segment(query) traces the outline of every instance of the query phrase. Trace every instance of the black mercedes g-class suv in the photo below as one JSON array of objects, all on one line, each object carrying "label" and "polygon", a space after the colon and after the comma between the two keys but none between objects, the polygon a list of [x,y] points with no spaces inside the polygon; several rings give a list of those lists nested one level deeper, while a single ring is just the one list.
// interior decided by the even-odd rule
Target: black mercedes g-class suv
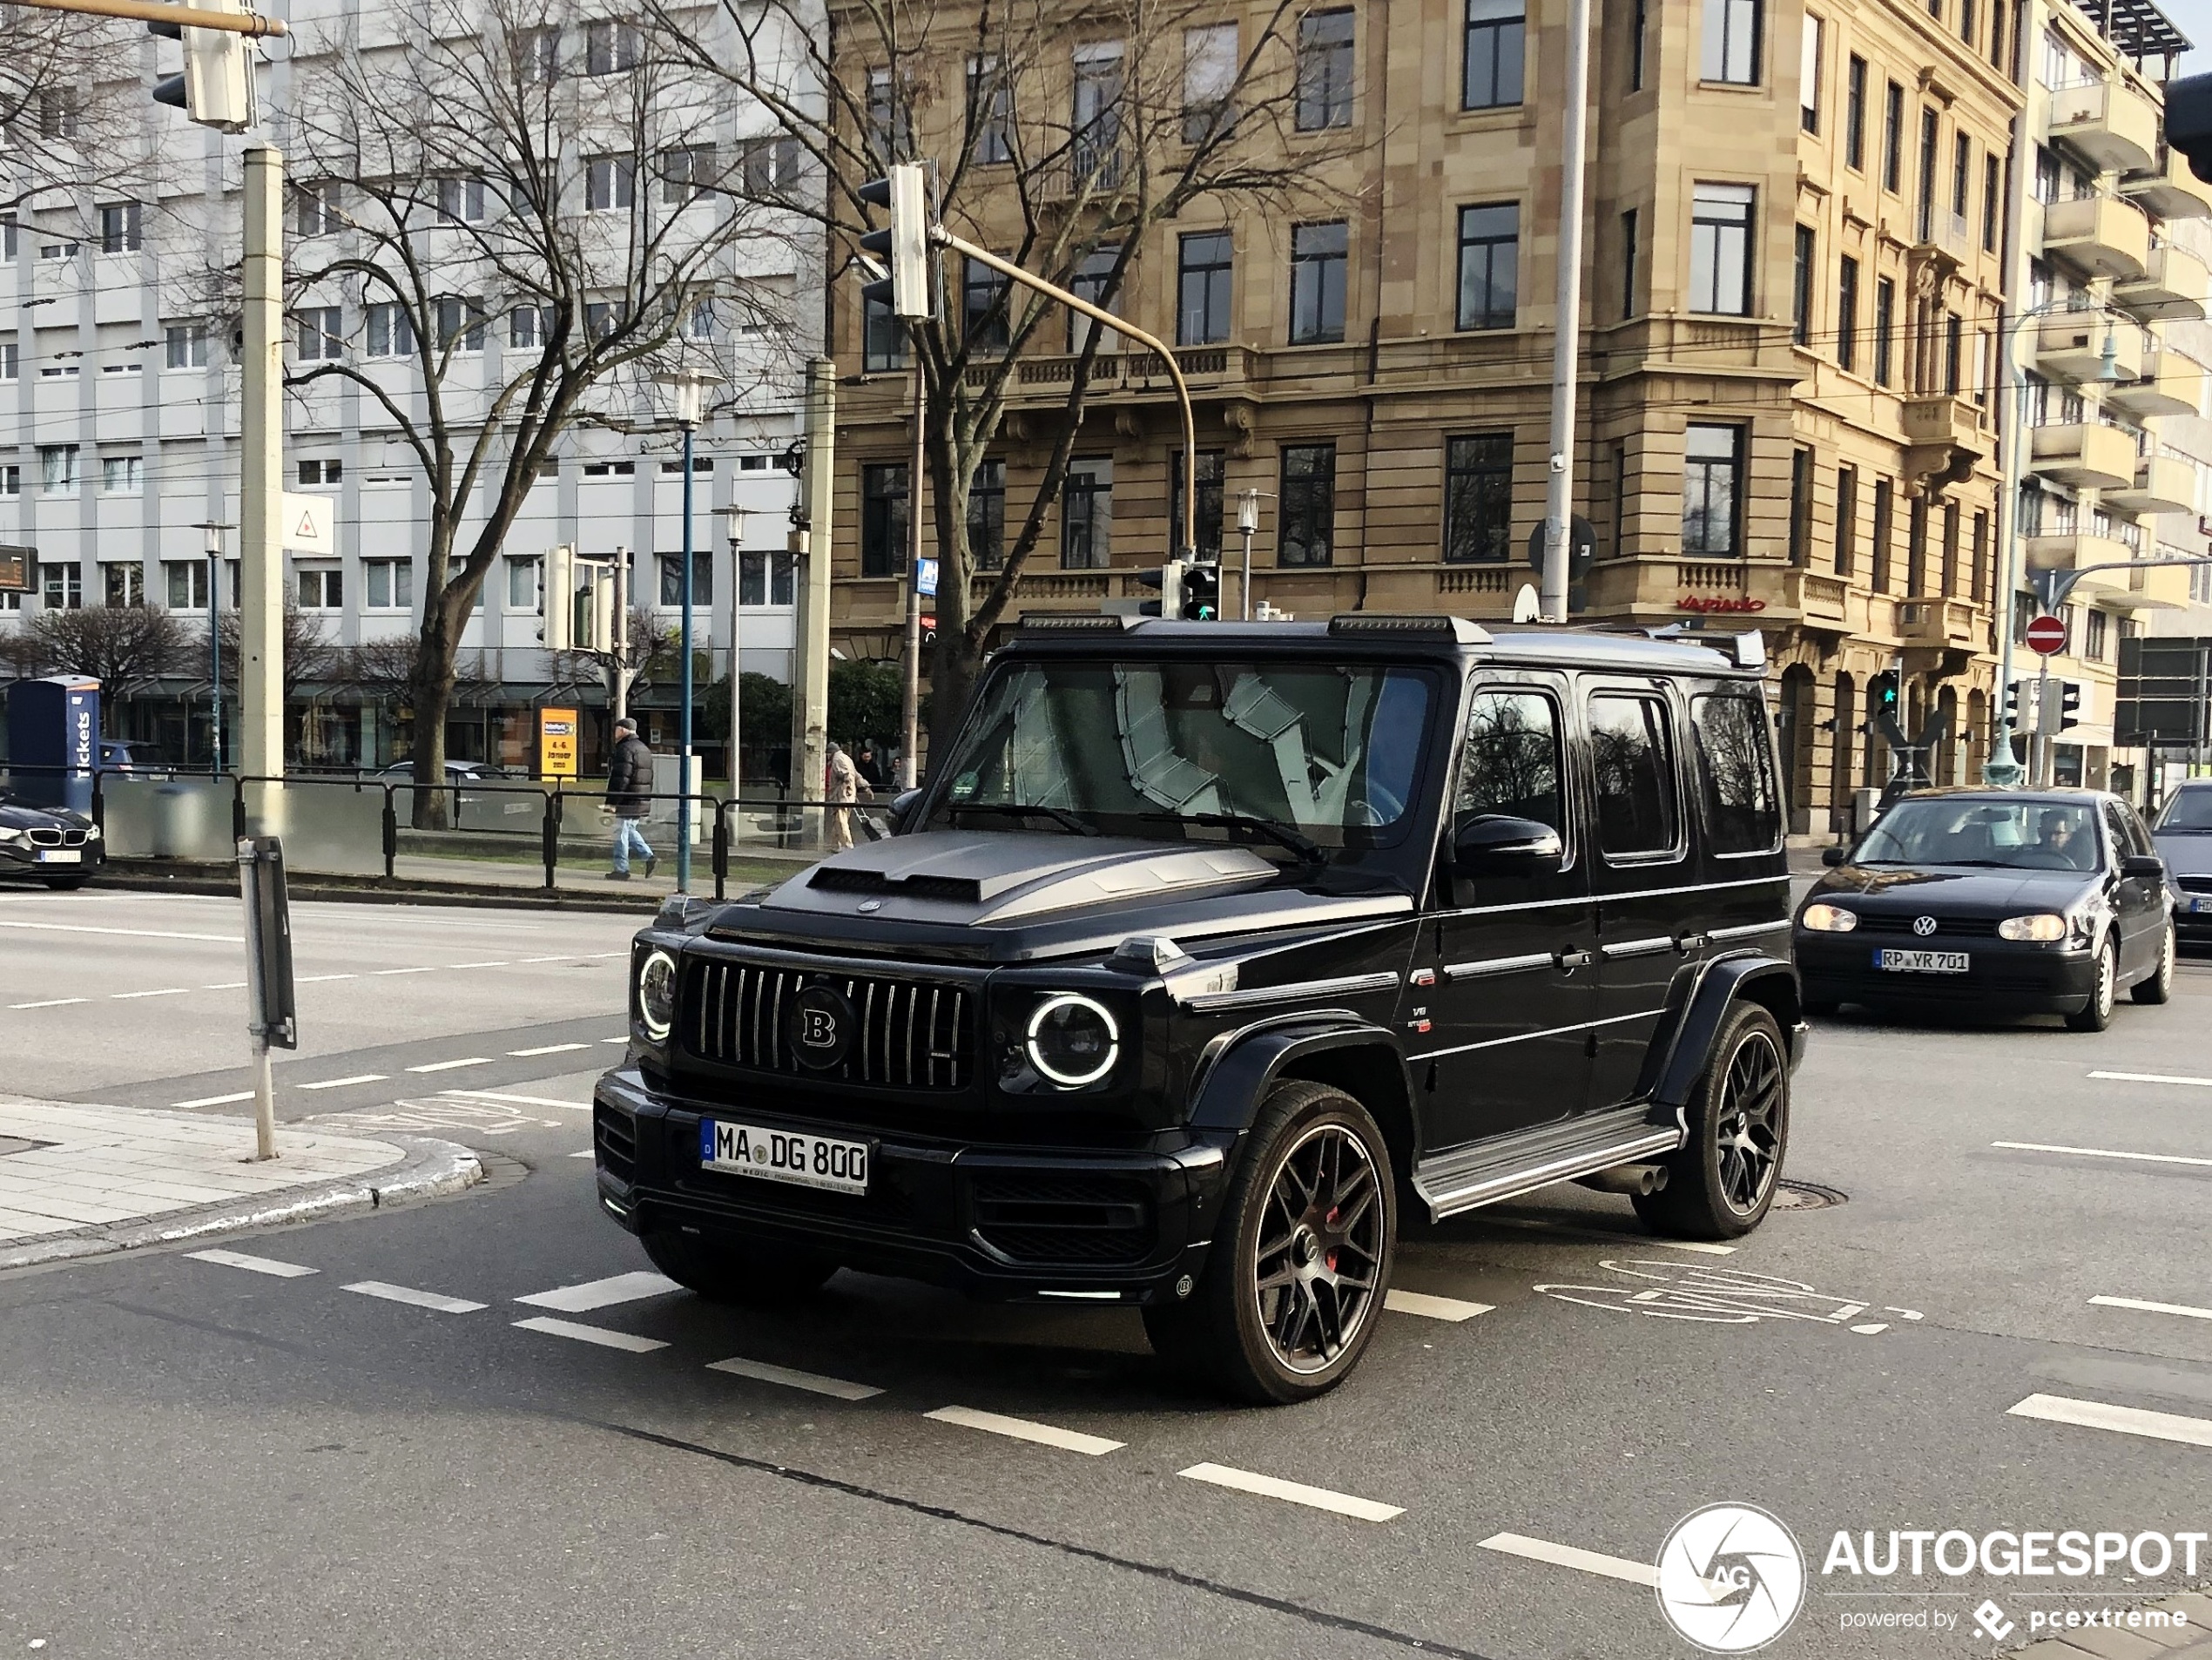
[{"label": "black mercedes g-class suv", "polygon": [[1400,1206],[1440,1218],[1569,1178],[1629,1196],[1649,1226],[1688,1238],[1736,1237],[1766,1214],[1787,1144],[1790,1076],[1803,1044],[1777,771],[1757,634],[1708,644],[1573,630],[1485,630],[1460,618],[1352,614],[1324,624],[1193,624],[1096,615],[1028,618],[988,665],[958,737],[892,813],[896,830],[728,905],[673,902],[633,947],[631,1053],[595,1092],[598,1198],[668,1276],[711,1298],[811,1290],[841,1265],[949,1284],[984,1296],[1136,1305],[1163,1356],[1241,1397],[1287,1402],[1340,1382],[1370,1340],[1390,1281]]}]

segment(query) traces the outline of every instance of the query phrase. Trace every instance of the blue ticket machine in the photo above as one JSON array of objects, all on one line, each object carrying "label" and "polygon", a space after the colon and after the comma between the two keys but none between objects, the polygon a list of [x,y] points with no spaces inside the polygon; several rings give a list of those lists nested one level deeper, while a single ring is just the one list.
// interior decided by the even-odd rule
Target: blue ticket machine
[{"label": "blue ticket machine", "polygon": [[64,675],[15,682],[8,696],[11,795],[26,803],[91,813],[99,739],[99,682],[88,677]]}]

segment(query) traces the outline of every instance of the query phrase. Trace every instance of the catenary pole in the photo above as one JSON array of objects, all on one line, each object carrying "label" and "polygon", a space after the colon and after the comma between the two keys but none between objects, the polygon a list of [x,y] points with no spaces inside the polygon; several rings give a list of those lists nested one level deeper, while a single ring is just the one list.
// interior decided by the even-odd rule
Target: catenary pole
[{"label": "catenary pole", "polygon": [[1563,624],[1568,617],[1568,541],[1574,498],[1577,380],[1580,349],[1580,307],[1588,106],[1588,68],[1591,15],[1590,0],[1571,0],[1568,28],[1557,252],[1557,272],[1548,477],[1541,588],[1541,614],[1546,621]]}]

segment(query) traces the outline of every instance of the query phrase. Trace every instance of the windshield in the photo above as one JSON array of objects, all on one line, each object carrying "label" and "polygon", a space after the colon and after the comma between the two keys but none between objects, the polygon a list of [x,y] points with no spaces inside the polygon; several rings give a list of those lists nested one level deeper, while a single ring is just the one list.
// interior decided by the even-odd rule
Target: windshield
[{"label": "windshield", "polygon": [[2168,802],[2155,828],[2157,832],[2212,832],[2212,789],[2185,789],[2176,793]]},{"label": "windshield", "polygon": [[[1206,827],[1209,837],[1237,833],[1215,815],[1235,815],[1281,827],[1325,850],[1383,842],[1406,815],[1435,701],[1433,676],[1415,669],[1307,664],[1065,661],[1022,665],[994,677],[948,758],[932,823],[1043,831],[1071,819],[1103,833],[1158,836],[1176,820]],[[1013,805],[1056,810],[1027,818],[1001,810]]]},{"label": "windshield", "polygon": [[2098,867],[2099,855],[2092,808],[2083,805],[1961,798],[1902,800],[1880,819],[1859,847],[1854,862],[1864,864],[1992,866],[2023,869],[2091,871]]}]

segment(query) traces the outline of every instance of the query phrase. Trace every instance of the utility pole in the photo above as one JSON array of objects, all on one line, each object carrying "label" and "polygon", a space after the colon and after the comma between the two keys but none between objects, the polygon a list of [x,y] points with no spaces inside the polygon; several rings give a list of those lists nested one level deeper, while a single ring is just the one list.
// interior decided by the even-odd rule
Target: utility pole
[{"label": "utility pole", "polygon": [[[266,145],[246,148],[244,158],[243,341],[240,421],[241,469],[239,606],[240,624],[239,772],[248,778],[280,779],[284,770],[282,643],[284,573],[281,526],[283,295],[282,219],[284,165],[280,152]],[[281,833],[281,783],[248,786],[246,811],[264,835]]]},{"label": "utility pole", "polygon": [[921,582],[925,547],[921,488],[926,462],[925,423],[928,408],[918,329],[912,353],[914,361],[914,426],[908,496],[909,550],[904,681],[902,691],[902,747],[899,775],[901,790],[912,790],[917,784],[919,688],[921,645]]},{"label": "utility pole", "polygon": [[222,739],[221,649],[219,637],[219,580],[222,549],[222,532],[236,527],[226,522],[206,521],[196,526],[204,531],[207,575],[207,617],[210,636],[211,776],[221,773]]},{"label": "utility pole", "polygon": [[1557,251],[1556,312],[1551,409],[1550,449],[1541,594],[1543,619],[1563,624],[1568,617],[1568,541],[1573,508],[1585,162],[1588,116],[1588,66],[1591,16],[1589,0],[1570,0]]},{"label": "utility pole", "polygon": [[[825,785],[833,536],[833,444],[836,395],[834,362],[819,356],[807,365],[805,419],[804,503],[806,524],[799,540],[795,580],[797,660],[794,671],[790,779],[797,800],[820,802]],[[819,845],[825,821],[819,805],[805,812],[800,832],[803,845]]]},{"label": "utility pole", "polygon": [[612,600],[608,643],[610,662],[610,700],[616,721],[627,718],[631,672],[628,618],[630,549],[619,545],[616,548],[611,581]]}]

